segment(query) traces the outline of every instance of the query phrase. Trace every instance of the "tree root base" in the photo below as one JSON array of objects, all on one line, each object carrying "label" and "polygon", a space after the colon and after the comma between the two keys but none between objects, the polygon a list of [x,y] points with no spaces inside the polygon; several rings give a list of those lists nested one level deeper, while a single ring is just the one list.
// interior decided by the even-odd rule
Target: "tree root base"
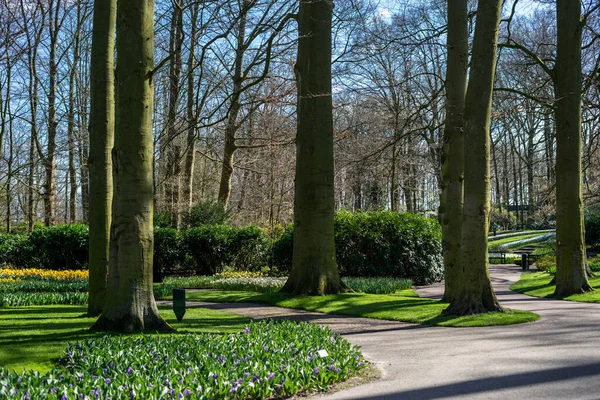
[{"label": "tree root base", "polygon": [[159,316],[146,317],[142,318],[127,314],[121,316],[118,318],[112,318],[102,315],[99,318],[89,330],[93,331],[127,333],[144,332],[157,332],[166,333],[175,332],[175,329],[171,326]]}]

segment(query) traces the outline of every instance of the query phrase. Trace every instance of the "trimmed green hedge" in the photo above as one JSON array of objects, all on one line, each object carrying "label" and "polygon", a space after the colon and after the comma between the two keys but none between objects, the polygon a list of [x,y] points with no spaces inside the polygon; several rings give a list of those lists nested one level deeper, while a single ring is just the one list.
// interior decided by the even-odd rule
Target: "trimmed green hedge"
[{"label": "trimmed green hedge", "polygon": [[[381,277],[385,276],[410,279],[418,285],[431,283],[443,279],[443,263],[441,243],[441,231],[437,221],[416,214],[388,212],[359,213],[341,212],[335,216],[335,239],[337,263],[343,276],[369,277]],[[290,270],[292,261],[293,237],[293,227],[290,226],[273,246],[272,255],[272,263],[280,269]]]},{"label": "trimmed green hedge", "polygon": [[88,226],[80,224],[62,225],[51,227],[41,227],[28,234],[6,234],[0,235],[0,264],[5,265],[10,264],[18,267],[37,268],[55,270],[78,269],[87,268],[88,244]]},{"label": "trimmed green hedge", "polygon": [[[410,279],[417,284],[425,284],[440,280],[443,276],[440,227],[437,221],[413,214],[388,212],[359,213],[339,212],[335,218],[335,237],[337,261],[342,275],[358,277],[392,277]],[[168,275],[212,275],[222,271],[226,266],[239,271],[259,271],[268,264],[272,270],[285,274],[291,269],[293,245],[293,225],[289,227],[272,243],[258,227],[252,226],[237,228],[226,225],[207,225],[182,231],[169,228],[156,228],[154,234],[154,274],[157,281]],[[12,235],[0,235],[0,263],[23,267],[50,269],[87,269],[88,229],[86,225],[63,225],[38,229],[30,234]]]}]

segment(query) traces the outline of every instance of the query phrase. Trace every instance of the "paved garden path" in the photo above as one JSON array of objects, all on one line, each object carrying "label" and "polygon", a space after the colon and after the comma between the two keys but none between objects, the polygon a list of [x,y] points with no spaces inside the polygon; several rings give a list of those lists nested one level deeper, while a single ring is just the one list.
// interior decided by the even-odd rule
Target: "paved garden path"
[{"label": "paved garden path", "polygon": [[[427,327],[418,325],[369,319],[337,316],[251,304],[232,304],[194,303],[189,305],[225,310],[255,318],[291,318],[323,324],[342,334],[351,342],[361,347],[364,355],[382,371],[382,379],[332,394],[317,396],[326,399],[573,399],[600,399],[600,304],[592,304],[540,299],[514,293],[507,288],[520,277],[519,267],[504,265],[491,267],[491,276],[498,298],[505,307],[532,311],[542,316],[538,322],[509,326],[474,328]],[[439,298],[443,290],[442,283],[416,289],[421,297]]]}]

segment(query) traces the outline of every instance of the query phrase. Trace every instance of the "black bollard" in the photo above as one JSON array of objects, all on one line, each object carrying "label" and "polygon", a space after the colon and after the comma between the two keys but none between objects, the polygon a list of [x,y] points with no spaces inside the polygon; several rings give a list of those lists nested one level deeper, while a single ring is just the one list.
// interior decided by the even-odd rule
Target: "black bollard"
[{"label": "black bollard", "polygon": [[186,311],[186,297],[184,289],[173,289],[173,310],[178,321],[181,322],[184,315]]}]

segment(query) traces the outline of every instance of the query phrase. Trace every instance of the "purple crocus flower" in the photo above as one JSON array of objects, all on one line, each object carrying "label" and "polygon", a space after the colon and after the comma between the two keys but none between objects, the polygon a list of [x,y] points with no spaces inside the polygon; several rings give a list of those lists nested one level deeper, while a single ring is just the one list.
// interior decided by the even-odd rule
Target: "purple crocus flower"
[{"label": "purple crocus flower", "polygon": [[246,372],[243,374],[245,379],[246,378],[250,375],[248,374],[250,373]]},{"label": "purple crocus flower", "polygon": [[130,367],[129,367],[126,372],[127,374],[131,374],[135,371]]},{"label": "purple crocus flower", "polygon": [[317,375],[315,374],[319,373],[319,367],[315,367],[313,373],[313,374]]},{"label": "purple crocus flower", "polygon": [[260,380],[260,378],[258,376],[254,375],[252,379],[252,382],[256,382]]},{"label": "purple crocus flower", "polygon": [[190,395],[191,394],[191,390],[186,388],[184,391],[184,394],[186,397]]},{"label": "purple crocus flower", "polygon": [[359,367],[363,365],[363,362],[359,362],[358,365]]},{"label": "purple crocus flower", "polygon": [[274,373],[272,372],[270,372],[268,378],[269,380],[273,379],[274,375]]},{"label": "purple crocus flower", "polygon": [[333,364],[331,364],[329,368],[330,371],[334,371],[335,368]]},{"label": "purple crocus flower", "polygon": [[25,396],[25,400],[30,400],[30,398],[29,391],[26,391]]},{"label": "purple crocus flower", "polygon": [[109,378],[107,378],[104,380],[107,385],[111,383],[111,379]]},{"label": "purple crocus flower", "polygon": [[68,400],[68,398],[66,394],[63,394],[61,398],[61,400]]},{"label": "purple crocus flower", "polygon": [[336,368],[335,371],[335,372],[339,374],[341,370],[340,368]]},{"label": "purple crocus flower", "polygon": [[251,330],[247,327],[246,328],[245,326],[244,331],[246,334],[251,334]]}]

